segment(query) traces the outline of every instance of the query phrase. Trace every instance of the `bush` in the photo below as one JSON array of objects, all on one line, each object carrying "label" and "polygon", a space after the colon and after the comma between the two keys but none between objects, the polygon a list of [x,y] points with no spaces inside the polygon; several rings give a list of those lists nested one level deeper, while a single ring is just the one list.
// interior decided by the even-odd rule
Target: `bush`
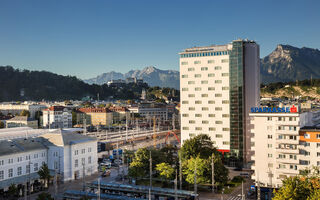
[{"label": "bush", "polygon": [[238,183],[244,182],[244,178],[240,176],[236,176],[232,178],[234,179],[231,180],[231,182]]}]

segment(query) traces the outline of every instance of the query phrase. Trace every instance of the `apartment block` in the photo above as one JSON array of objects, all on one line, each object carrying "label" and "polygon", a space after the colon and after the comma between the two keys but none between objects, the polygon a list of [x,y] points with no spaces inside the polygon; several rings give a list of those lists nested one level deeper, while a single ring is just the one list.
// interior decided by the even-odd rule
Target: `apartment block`
[{"label": "apartment block", "polygon": [[259,46],[255,41],[241,40],[236,40],[228,44],[189,48],[180,53],[180,93],[181,99],[180,103],[181,123],[181,136],[183,141],[199,134],[205,134],[209,135],[218,149],[223,152],[228,152],[247,162],[251,157],[250,152],[249,119],[249,113],[250,107],[259,105],[260,88],[260,71]]}]

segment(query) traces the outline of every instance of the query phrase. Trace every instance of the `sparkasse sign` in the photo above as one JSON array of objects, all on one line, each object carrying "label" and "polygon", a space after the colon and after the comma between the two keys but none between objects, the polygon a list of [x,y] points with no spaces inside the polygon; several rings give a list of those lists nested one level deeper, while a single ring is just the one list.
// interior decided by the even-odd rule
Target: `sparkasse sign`
[{"label": "sparkasse sign", "polygon": [[292,107],[252,107],[251,110],[252,113],[296,113],[298,108],[293,105]]}]

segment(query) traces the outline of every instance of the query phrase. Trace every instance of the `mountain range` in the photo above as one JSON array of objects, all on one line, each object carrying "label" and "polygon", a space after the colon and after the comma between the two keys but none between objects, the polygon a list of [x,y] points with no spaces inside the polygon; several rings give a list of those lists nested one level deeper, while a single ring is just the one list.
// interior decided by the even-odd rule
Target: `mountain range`
[{"label": "mountain range", "polygon": [[101,85],[106,83],[111,80],[131,78],[143,79],[146,83],[151,86],[168,87],[179,89],[179,71],[171,70],[161,70],[156,68],[152,66],[148,66],[141,70],[130,70],[129,72],[122,74],[122,73],[111,71],[113,72],[104,73],[94,78],[88,79],[83,81],[89,84],[96,84]]},{"label": "mountain range", "polygon": [[[320,52],[318,49],[306,48],[308,47],[299,48],[288,45],[279,44],[273,52],[261,59],[260,72],[261,70],[261,82],[265,84],[275,82],[288,82],[292,81],[310,79],[311,77],[315,79],[320,77]],[[104,73],[94,78],[83,80],[87,83],[101,85],[113,79],[124,79],[130,77],[134,77],[140,79],[142,79],[151,86],[169,87],[179,89],[179,71],[171,70],[161,70],[151,66],[140,70],[132,70],[124,74],[116,72],[112,72]]]}]

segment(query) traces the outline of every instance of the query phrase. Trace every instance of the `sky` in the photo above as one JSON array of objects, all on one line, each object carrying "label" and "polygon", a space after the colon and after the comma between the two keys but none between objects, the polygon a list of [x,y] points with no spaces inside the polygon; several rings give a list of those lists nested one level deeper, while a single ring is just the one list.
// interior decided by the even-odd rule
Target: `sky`
[{"label": "sky", "polygon": [[0,66],[10,65],[16,68],[34,70],[44,70],[65,75],[73,75],[83,79],[94,77],[102,73],[111,71],[126,72],[132,69],[141,69],[147,66],[154,66],[161,69],[179,70],[179,60],[178,53],[186,48],[216,44],[225,44],[239,38],[254,40],[260,45],[260,56],[264,57],[274,50],[277,44],[287,44],[298,47],[320,48],[320,1],[316,0],[249,0],[144,0],[27,0],[0,0]]}]

